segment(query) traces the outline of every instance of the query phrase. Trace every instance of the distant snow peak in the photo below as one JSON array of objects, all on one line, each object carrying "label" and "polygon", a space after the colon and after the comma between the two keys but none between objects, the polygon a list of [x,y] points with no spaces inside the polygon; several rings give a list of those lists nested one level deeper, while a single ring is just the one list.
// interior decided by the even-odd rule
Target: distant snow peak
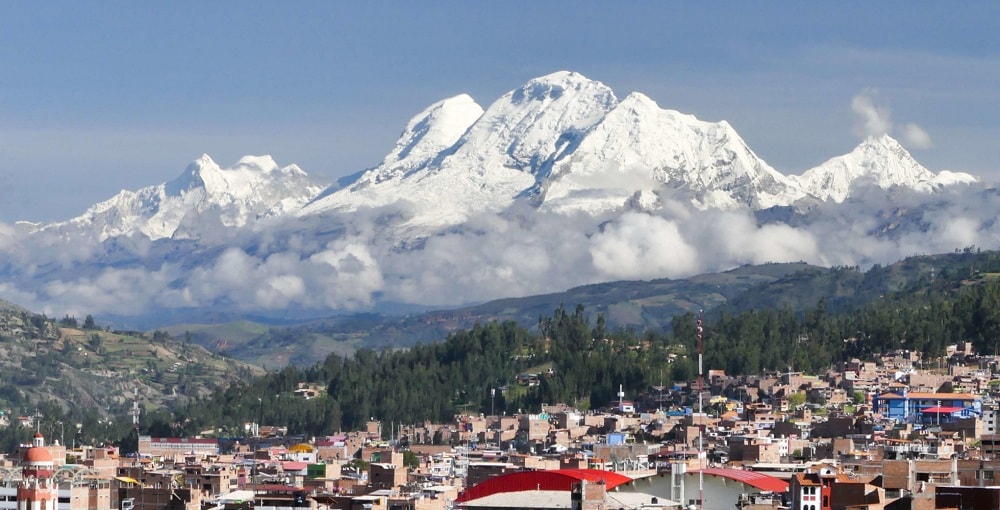
[{"label": "distant snow peak", "polygon": [[[62,223],[0,225],[0,250],[9,255],[0,266],[0,291],[70,310],[116,311],[173,307],[273,313],[285,316],[395,302],[422,307],[557,290],[614,277],[645,278],[691,274],[695,270],[777,260],[809,260],[824,264],[871,264],[915,247],[939,252],[996,239],[998,190],[959,187],[977,180],[959,172],[930,173],[890,136],[877,136],[801,175],[786,176],[762,161],[727,121],[710,122],[660,106],[638,91],[619,100],[608,86],[577,73],[561,71],[527,81],[483,108],[466,94],[438,100],[408,121],[394,146],[377,165],[343,178],[322,192],[297,165],[280,166],[269,156],[246,156],[227,169],[203,154],[170,182],[121,192]],[[711,228],[718,236],[696,235]]]},{"label": "distant snow peak", "polygon": [[951,172],[935,174],[918,163],[912,156],[897,140],[886,134],[875,136],[869,136],[848,154],[835,157],[803,173],[798,180],[809,193],[822,200],[842,202],[851,195],[853,187],[861,185],[873,185],[883,189],[902,187],[928,192],[949,185],[977,181],[972,175]]},{"label": "distant snow peak", "polygon": [[222,168],[206,153],[189,165],[180,176],[169,182],[132,191],[124,190],[110,199],[94,205],[82,215],[67,221],[44,226],[40,230],[88,236],[100,241],[115,237],[141,234],[153,240],[174,237],[199,238],[210,229],[218,227],[243,227],[260,218],[273,216],[298,209],[322,189],[311,182],[305,172],[293,164],[281,169],[270,156],[245,156],[231,168]]}]

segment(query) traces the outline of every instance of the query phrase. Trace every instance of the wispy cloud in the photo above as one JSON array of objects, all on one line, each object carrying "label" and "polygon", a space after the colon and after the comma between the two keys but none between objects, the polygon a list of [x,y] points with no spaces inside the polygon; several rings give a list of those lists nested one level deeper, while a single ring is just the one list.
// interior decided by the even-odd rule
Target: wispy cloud
[{"label": "wispy cloud", "polygon": [[851,103],[851,107],[855,117],[855,133],[864,136],[879,136],[890,132],[892,124],[888,108],[876,105],[874,100],[875,90],[869,89],[853,97]]},{"label": "wispy cloud", "polygon": [[932,142],[930,136],[921,126],[913,123],[904,124],[900,129],[903,143],[913,148],[920,149],[926,149],[932,147]]},{"label": "wispy cloud", "polygon": [[[852,97],[851,108],[855,118],[854,130],[856,134],[866,137],[873,136],[879,136],[887,134],[900,137],[904,145],[916,149],[926,149],[932,146],[931,138],[925,129],[915,123],[908,123],[898,126],[894,125],[889,107],[877,103],[878,91],[874,89],[868,89]],[[898,135],[894,132],[898,131]]]}]

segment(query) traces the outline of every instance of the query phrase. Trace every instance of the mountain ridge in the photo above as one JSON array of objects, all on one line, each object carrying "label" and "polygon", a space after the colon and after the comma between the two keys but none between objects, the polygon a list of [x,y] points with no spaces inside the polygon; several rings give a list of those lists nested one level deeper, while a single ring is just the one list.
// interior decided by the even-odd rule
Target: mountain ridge
[{"label": "mountain ridge", "polygon": [[410,119],[381,163],[322,187],[296,165],[280,166],[269,156],[247,156],[225,169],[205,154],[172,181],[119,194],[66,221],[47,224],[20,223],[0,232],[0,248],[7,257],[0,269],[0,296],[58,315],[98,313],[118,316],[210,312],[221,317],[259,314],[280,319],[321,313],[469,305],[505,297],[529,295],[601,281],[689,276],[753,263],[803,260],[819,266],[870,265],[929,250],[946,251],[995,239],[997,206],[989,190],[967,173],[928,171],[890,136],[873,138],[801,175],[784,174],[768,165],[726,120],[711,122],[661,106],[638,91],[619,100],[611,88],[576,72],[561,71],[532,79],[483,107],[464,93],[434,103]]},{"label": "mountain ridge", "polygon": [[534,205],[550,211],[598,213],[623,209],[636,194],[681,195],[700,209],[747,207],[754,210],[791,205],[806,199],[843,202],[859,182],[883,188],[905,187],[928,193],[947,185],[978,182],[974,176],[959,172],[933,173],[922,166],[894,139],[886,134],[865,139],[849,153],[834,157],[800,175],[782,174],[760,159],[727,121],[705,122],[692,115],[660,108],[653,100],[636,91],[619,101],[608,86],[568,70],[536,78],[502,96],[484,110],[466,93],[436,102],[410,120],[392,149],[378,166],[357,173],[351,181],[334,183],[318,191],[306,173],[294,164],[280,168],[270,156],[244,156],[232,167],[223,169],[205,153],[172,181],[134,191],[125,190],[68,221],[31,225],[31,231],[94,231],[98,241],[138,232],[154,240],[181,234],[197,237],[198,231],[182,228],[207,219],[211,224],[239,228],[260,219],[287,215],[301,217],[385,206],[395,203],[417,204],[408,223],[436,227],[458,224],[482,210],[498,211],[511,206],[520,198],[530,198]]},{"label": "mountain ridge", "polygon": [[94,205],[82,215],[66,221],[34,226],[34,231],[89,232],[99,241],[139,233],[153,240],[169,238],[188,229],[196,229],[195,223],[207,221],[226,227],[242,227],[257,219],[282,214],[288,209],[297,209],[321,191],[320,187],[311,183],[306,173],[295,165],[280,168],[270,156],[243,156],[234,167],[222,168],[206,154],[191,163],[180,176],[171,181],[142,188],[136,191],[123,190],[113,197]]}]

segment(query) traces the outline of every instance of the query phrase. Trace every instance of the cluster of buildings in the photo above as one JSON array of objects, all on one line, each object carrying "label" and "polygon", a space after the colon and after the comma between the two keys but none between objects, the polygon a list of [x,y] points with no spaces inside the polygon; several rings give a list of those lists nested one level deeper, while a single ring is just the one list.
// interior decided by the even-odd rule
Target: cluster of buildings
[{"label": "cluster of buildings", "polygon": [[538,414],[457,416],[452,422],[383,427],[374,420],[365,429],[321,438],[287,437],[281,429],[253,426],[249,429],[271,431],[239,442],[210,438],[140,438],[138,455],[122,455],[114,448],[48,446],[40,435],[0,464],[0,510],[190,510],[285,509],[406,510],[532,508],[603,509],[636,508],[775,509],[809,510],[1000,509],[1000,435],[997,430],[1000,377],[996,358],[976,355],[968,344],[950,348],[948,361],[928,369],[918,353],[898,351],[874,361],[850,360],[824,374],[782,373],[735,377],[711,370],[703,381],[647,388],[632,401],[621,400],[608,410],[583,412],[566,405],[544,405]]}]

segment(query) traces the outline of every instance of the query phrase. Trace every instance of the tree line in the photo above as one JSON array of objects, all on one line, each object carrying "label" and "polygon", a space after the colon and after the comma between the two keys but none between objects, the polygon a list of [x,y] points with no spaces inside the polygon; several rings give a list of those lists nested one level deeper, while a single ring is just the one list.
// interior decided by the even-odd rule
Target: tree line
[{"label": "tree line", "polygon": [[[449,422],[456,413],[495,413],[538,412],[542,403],[565,402],[586,409],[613,405],[620,384],[631,398],[653,386],[691,380],[697,375],[695,315],[690,313],[674,317],[672,332],[605,331],[603,315],[592,317],[580,305],[572,310],[560,307],[550,316],[540,318],[536,332],[512,322],[491,322],[450,334],[443,342],[417,346],[404,350],[360,350],[350,357],[332,356],[310,368],[285,367],[245,386],[232,387],[181,411],[185,431],[203,430],[206,425],[236,426],[246,420],[286,425],[291,430],[313,435],[360,428],[371,417],[389,423]],[[903,291],[855,310],[830,312],[822,299],[803,313],[787,308],[728,313],[724,308],[704,324],[705,369],[722,369],[733,375],[789,370],[817,373],[849,358],[873,359],[876,355],[898,349],[920,351],[928,358],[944,354],[947,345],[970,340],[978,351],[990,354],[1000,351],[1000,282],[989,281],[948,291],[915,293]],[[299,382],[322,385],[327,390],[320,398],[305,400],[290,397]],[[522,386],[519,376],[529,370],[543,371],[552,368],[551,376],[540,373],[535,386]]]},{"label": "tree line", "polygon": [[[604,315],[588,313],[581,305],[571,309],[560,306],[549,316],[540,317],[536,327],[528,328],[511,321],[485,323],[449,334],[443,341],[401,349],[362,349],[348,357],[333,355],[310,367],[288,366],[246,383],[238,383],[176,409],[144,410],[139,433],[161,436],[193,435],[209,430],[222,437],[244,437],[248,421],[287,427],[290,433],[317,436],[361,428],[372,417],[388,424],[452,421],[456,414],[539,412],[542,403],[565,402],[587,410],[613,405],[620,384],[630,399],[654,386],[690,381],[697,375],[696,317],[693,312],[673,317],[671,331],[606,330]],[[767,371],[821,372],[839,361],[855,357],[868,360],[898,348],[922,352],[928,358],[942,355],[947,345],[970,340],[978,351],[989,355],[1000,351],[1000,279],[981,268],[948,267],[917,285],[905,285],[859,307],[829,306],[824,296],[801,311],[790,306],[743,310],[721,308],[704,317],[705,369],[723,369],[729,375],[758,374]],[[85,439],[132,444],[135,434],[122,420],[103,424],[107,434],[101,438],[99,417],[67,416],[63,421],[88,419],[86,430],[98,431]],[[301,383],[321,388],[320,396],[307,400],[293,395]],[[525,385],[521,375],[537,372],[537,384]],[[883,267],[871,270],[882,279],[891,277]],[[0,432],[0,444],[4,442],[13,427]],[[954,273],[955,278],[944,278],[945,271]]]}]

